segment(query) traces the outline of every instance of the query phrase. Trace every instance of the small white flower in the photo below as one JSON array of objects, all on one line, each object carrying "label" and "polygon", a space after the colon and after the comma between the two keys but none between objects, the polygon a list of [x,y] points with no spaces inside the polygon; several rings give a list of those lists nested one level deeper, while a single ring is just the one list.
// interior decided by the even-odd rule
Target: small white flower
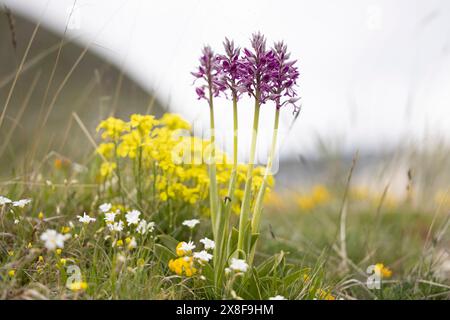
[{"label": "small white flower", "polygon": [[148,222],[144,220],[141,220],[136,228],[136,231],[140,234],[144,234],[148,232],[152,233],[154,231],[155,223],[153,222]]},{"label": "small white flower", "polygon": [[3,196],[0,196],[0,206],[6,205],[7,204],[12,203],[12,199],[11,201],[10,199]]},{"label": "small white flower", "polygon": [[119,222],[115,222],[110,224],[107,224],[108,227],[110,231],[114,231],[121,232],[123,229],[123,225],[124,225],[123,221],[120,220]]},{"label": "small white flower", "polygon": [[116,213],[105,213],[105,217],[104,219],[106,223],[114,223],[116,215]]},{"label": "small white flower", "polygon": [[125,216],[129,227],[131,224],[135,224],[137,225],[140,220],[139,217],[141,213],[137,210],[131,210],[133,211],[129,211]]},{"label": "small white flower", "polygon": [[241,259],[232,258],[231,260],[230,269],[234,271],[241,272],[246,272],[249,266],[248,265],[245,260]]},{"label": "small white flower", "polygon": [[15,207],[24,208],[27,204],[31,203],[31,199],[20,199],[22,200],[15,201],[11,204]]},{"label": "small white flower", "polygon": [[213,258],[214,257],[205,250],[203,250],[199,252],[195,252],[193,256],[197,259],[203,262],[207,262]]},{"label": "small white flower", "polygon": [[190,242],[182,242],[182,243],[179,249],[183,250],[185,252],[189,252],[195,249],[195,247],[196,247],[192,241],[188,241]]},{"label": "small white flower", "polygon": [[95,222],[96,220],[96,219],[91,217],[85,213],[84,211],[83,216],[79,216],[79,214],[77,217],[80,223],[81,222],[85,224],[89,224],[91,222]]},{"label": "small white flower", "polygon": [[285,296],[277,295],[273,297],[269,297],[269,300],[288,300],[284,297]]},{"label": "small white flower", "polygon": [[201,239],[200,242],[203,243],[204,246],[206,250],[213,249],[215,248],[215,243],[214,241],[209,239],[205,237],[206,238]]},{"label": "small white flower", "polygon": [[104,213],[105,213],[109,212],[112,207],[111,203],[104,203],[99,206],[99,210]]},{"label": "small white flower", "polygon": [[20,220],[19,219],[15,219],[14,222],[14,224],[19,224],[20,222]]},{"label": "small white flower", "polygon": [[190,220],[186,220],[181,224],[188,227],[192,229],[193,228],[198,224],[201,222],[197,219],[192,219]]},{"label": "small white flower", "polygon": [[57,248],[64,248],[64,241],[70,238],[70,234],[63,235],[52,229],[47,229],[42,235],[41,233],[40,239],[45,242],[45,247],[49,250],[54,250]]}]

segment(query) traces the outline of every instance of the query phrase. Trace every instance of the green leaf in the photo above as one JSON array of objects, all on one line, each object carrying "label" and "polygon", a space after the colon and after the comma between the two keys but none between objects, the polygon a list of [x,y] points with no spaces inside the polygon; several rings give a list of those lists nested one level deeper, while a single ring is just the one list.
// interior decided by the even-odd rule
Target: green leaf
[{"label": "green leaf", "polygon": [[173,251],[175,252],[176,248],[177,244],[178,246],[179,241],[169,235],[165,234],[162,234],[157,237],[161,242],[163,244],[168,248]]},{"label": "green leaf", "polygon": [[267,259],[256,268],[257,272],[260,277],[266,276],[273,272],[279,265],[284,259],[285,254],[282,250],[280,253],[272,256]]},{"label": "green leaf", "polygon": [[172,251],[170,250],[166,247],[160,244],[155,244],[154,246],[154,250],[155,254],[162,263],[167,265],[170,259],[176,258],[176,254]]}]

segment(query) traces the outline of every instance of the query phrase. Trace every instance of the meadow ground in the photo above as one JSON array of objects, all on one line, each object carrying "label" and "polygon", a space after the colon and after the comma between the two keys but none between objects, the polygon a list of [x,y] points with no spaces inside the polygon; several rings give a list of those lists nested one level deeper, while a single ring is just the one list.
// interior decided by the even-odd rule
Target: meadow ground
[{"label": "meadow ground", "polygon": [[[255,259],[255,268],[252,283],[231,281],[222,290],[216,290],[210,281],[206,267],[199,267],[189,275],[169,267],[170,258],[176,258],[176,247],[179,241],[192,240],[200,251],[200,238],[212,238],[209,217],[204,208],[208,206],[203,199],[166,198],[160,189],[152,187],[158,174],[152,176],[149,186],[131,174],[122,174],[122,184],[143,183],[145,192],[139,195],[139,189],[117,189],[118,179],[102,180],[102,158],[93,154],[82,164],[73,163],[68,159],[53,155],[40,163],[36,170],[1,182],[0,189],[3,203],[0,207],[0,299],[183,299],[230,298],[267,299],[278,295],[291,299],[448,299],[450,292],[450,257],[447,252],[448,242],[448,198],[442,191],[426,203],[418,204],[410,197],[396,198],[388,193],[376,193],[360,187],[316,185],[305,191],[272,191],[266,198],[261,234]],[[137,220],[146,222],[139,233],[137,225],[129,224],[129,211],[137,208],[141,214]],[[124,221],[122,228],[109,224],[105,212],[117,212],[116,221]],[[54,229],[59,237],[53,245],[41,235]],[[200,222],[191,229],[182,222],[197,218]],[[83,212],[96,221],[83,220]],[[7,199],[14,201],[30,199],[29,203],[25,201],[8,203]],[[233,215],[232,224],[237,222],[239,216]]]}]

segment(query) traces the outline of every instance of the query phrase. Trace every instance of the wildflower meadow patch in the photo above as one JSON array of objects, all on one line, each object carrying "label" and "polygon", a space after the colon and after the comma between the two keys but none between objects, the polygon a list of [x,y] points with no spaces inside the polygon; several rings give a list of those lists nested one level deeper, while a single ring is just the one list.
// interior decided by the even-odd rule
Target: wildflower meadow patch
[{"label": "wildflower meadow patch", "polygon": [[[161,116],[134,113],[123,117],[111,115],[100,121],[92,133],[74,116],[93,150],[82,164],[67,157],[46,158],[32,169],[0,185],[0,299],[90,299],[289,300],[418,299],[438,299],[448,297],[449,287],[446,283],[449,257],[445,250],[448,218],[429,214],[430,209],[414,205],[413,179],[409,177],[407,198],[391,195],[388,185],[382,193],[352,183],[358,155],[343,170],[345,176],[324,182],[316,182],[302,189],[288,187],[277,189],[274,167],[280,142],[279,132],[282,114],[294,120],[300,117],[300,68],[296,57],[292,57],[285,42],[270,44],[260,32],[251,35],[249,46],[241,47],[226,37],[220,50],[204,45],[197,67],[192,73],[199,111],[209,114],[208,136],[195,135],[191,123],[176,113],[165,112]],[[234,130],[226,133],[233,142],[232,153],[225,152],[216,139],[216,104],[219,99],[228,103]],[[271,134],[268,157],[264,166],[256,161],[257,143],[261,136],[261,109],[268,110],[273,118]],[[449,208],[445,191],[439,190],[433,198],[442,210]],[[239,110],[250,101],[253,109],[252,121],[239,117]],[[237,132],[243,128],[251,130],[250,146],[243,144]],[[213,309],[193,309],[183,304],[179,314],[208,313]],[[228,311],[247,312],[261,307],[237,305]],[[238,161],[241,153],[248,153],[248,160]]]}]

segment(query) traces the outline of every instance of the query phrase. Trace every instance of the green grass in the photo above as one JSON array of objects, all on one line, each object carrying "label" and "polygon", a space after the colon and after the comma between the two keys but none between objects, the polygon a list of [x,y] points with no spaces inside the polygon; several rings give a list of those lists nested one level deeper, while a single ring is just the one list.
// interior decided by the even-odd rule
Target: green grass
[{"label": "green grass", "polygon": [[[139,247],[130,251],[112,247],[101,228],[101,216],[96,213],[97,223],[81,227],[75,216],[85,211],[91,213],[96,212],[98,205],[110,199],[95,182],[97,167],[92,164],[87,171],[79,173],[69,170],[56,170],[50,160],[41,167],[41,174],[2,182],[0,194],[12,199],[29,198],[33,200],[29,206],[12,212],[3,208],[0,217],[0,298],[129,299],[191,299],[234,298],[236,290],[242,298],[263,299],[279,294],[292,299],[311,299],[317,297],[317,290],[321,289],[337,298],[352,299],[444,299],[449,297],[450,287],[447,279],[442,277],[441,254],[448,242],[447,217],[438,211],[421,210],[401,203],[394,207],[379,209],[370,203],[349,202],[346,230],[346,263],[340,254],[339,227],[340,199],[337,197],[306,212],[293,205],[281,208],[268,207],[264,213],[261,239],[255,265],[262,268],[246,282],[238,280],[229,288],[217,293],[208,282],[198,276],[190,278],[176,276],[167,269],[167,255],[173,253],[173,239],[182,240],[191,237],[190,233],[180,226],[181,222],[195,214],[178,206],[172,214],[170,206],[152,207],[150,202],[144,215],[156,222],[157,227],[153,234],[139,240]],[[59,255],[45,249],[39,235],[48,228],[58,229],[69,225],[69,221],[73,221],[72,237]],[[381,290],[369,290],[366,285],[368,265],[382,263],[394,272],[392,277],[382,281]],[[85,292],[72,292],[66,288],[67,266],[73,264],[79,267],[88,286]],[[193,241],[210,235],[209,217],[201,216],[201,223],[192,234]],[[272,257],[281,252],[285,255],[278,266],[269,271],[261,271],[278,260]],[[172,226],[167,223],[167,216],[177,216]],[[41,210],[46,217],[42,221],[37,217]],[[61,265],[60,258],[67,259],[66,266]],[[13,277],[7,275],[10,270],[17,271]],[[38,261],[40,255],[44,258],[43,264]],[[267,258],[269,263],[263,266]]]}]

